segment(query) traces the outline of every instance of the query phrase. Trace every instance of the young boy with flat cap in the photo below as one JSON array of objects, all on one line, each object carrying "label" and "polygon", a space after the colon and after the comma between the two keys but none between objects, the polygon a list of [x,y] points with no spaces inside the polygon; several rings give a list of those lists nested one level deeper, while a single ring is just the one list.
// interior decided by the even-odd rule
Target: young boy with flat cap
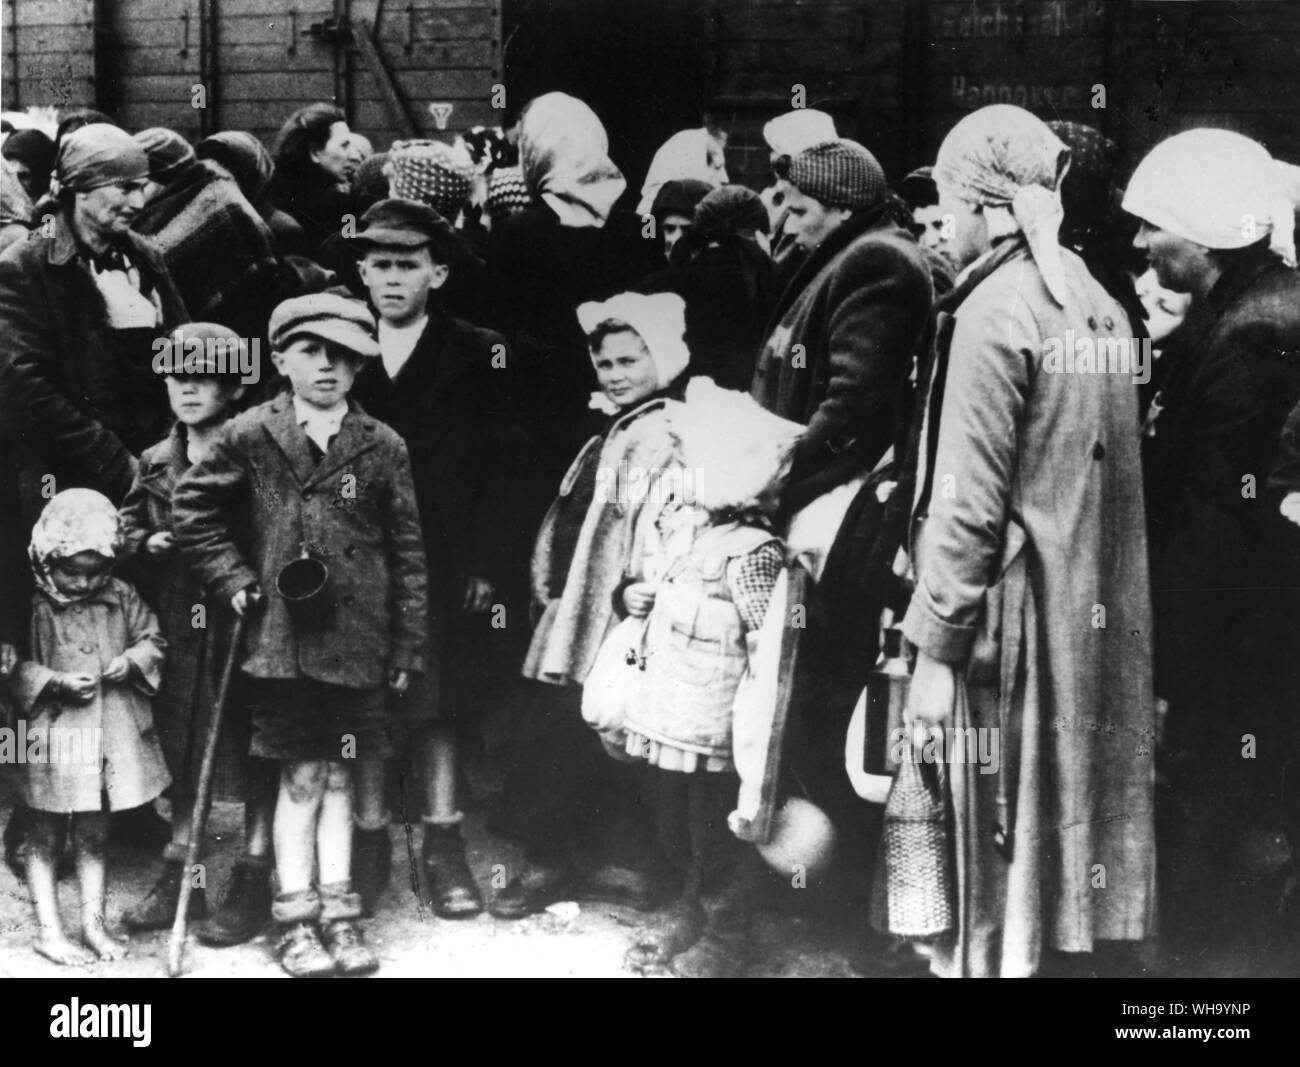
[{"label": "young boy with flat cap", "polygon": [[[502,338],[447,314],[433,298],[461,258],[456,231],[432,206],[410,200],[386,199],[368,209],[354,238],[361,277],[377,314],[380,356],[361,370],[354,395],[367,411],[396,429],[410,452],[426,552],[431,568],[429,673],[401,701],[402,714],[411,731],[411,763],[402,765],[419,782],[423,830],[421,864],[435,913],[447,919],[474,916],[484,904],[466,860],[457,790],[460,742],[471,740],[495,681],[512,674],[508,643],[514,635],[494,608],[506,599],[511,491],[519,478],[517,426],[506,397],[510,366]],[[360,764],[358,826],[354,855],[354,881],[368,909],[386,885],[392,865],[387,813],[384,809],[384,766]]]},{"label": "young boy with flat cap", "polygon": [[[292,977],[367,973],[379,966],[355,922],[362,908],[351,882],[354,768],[359,760],[391,756],[384,688],[402,693],[425,664],[427,598],[424,552],[407,449],[399,436],[347,398],[362,364],[379,355],[372,316],[360,302],[327,292],[286,300],[275,309],[268,325],[275,363],[292,390],[231,420],[207,456],[184,476],[174,492],[175,540],[210,594],[224,598],[249,622],[242,671],[251,680],[252,754],[280,762],[281,776],[273,832],[278,892],[271,911],[284,930],[276,950],[281,965]],[[315,573],[312,587],[290,588],[288,566]],[[266,598],[258,611],[249,599],[265,587]]]}]

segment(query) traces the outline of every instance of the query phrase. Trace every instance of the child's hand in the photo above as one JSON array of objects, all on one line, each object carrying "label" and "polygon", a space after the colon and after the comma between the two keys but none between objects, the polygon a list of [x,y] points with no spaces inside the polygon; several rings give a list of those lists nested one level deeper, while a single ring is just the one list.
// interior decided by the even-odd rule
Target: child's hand
[{"label": "child's hand", "polygon": [[1282,501],[1280,508],[1282,515],[1295,524],[1300,525],[1300,491],[1288,493]]},{"label": "child's hand", "polygon": [[97,689],[97,680],[90,675],[69,673],[57,674],[54,680],[59,698],[74,704],[88,704],[93,700]]},{"label": "child's hand", "polygon": [[494,592],[492,584],[485,579],[471,576],[467,582],[464,594],[462,607],[467,613],[476,615],[486,612],[491,606]]},{"label": "child's hand", "polygon": [[174,546],[174,540],[172,534],[168,531],[164,531],[151,535],[145,542],[144,547],[147,555],[158,556],[168,553]]},{"label": "child's hand", "polygon": [[129,676],[132,666],[130,659],[124,655],[119,655],[111,661],[101,674],[102,680],[115,683],[125,681]]},{"label": "child's hand", "polygon": [[624,589],[623,596],[624,604],[629,614],[634,617],[641,618],[647,616],[653,607],[655,600],[655,587],[649,583],[637,582],[629,585]]},{"label": "child's hand", "polygon": [[388,685],[391,692],[396,695],[403,695],[408,691],[410,684],[410,674],[407,670],[393,669],[389,671],[388,681]]},{"label": "child's hand", "polygon": [[8,677],[16,667],[19,661],[17,649],[12,645],[5,643],[0,643],[0,677]]}]

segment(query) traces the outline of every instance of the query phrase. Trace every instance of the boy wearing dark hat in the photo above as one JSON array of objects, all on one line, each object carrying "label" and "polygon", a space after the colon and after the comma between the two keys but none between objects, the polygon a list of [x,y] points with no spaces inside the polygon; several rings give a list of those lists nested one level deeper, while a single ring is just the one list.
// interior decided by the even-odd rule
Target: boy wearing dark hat
[{"label": "boy wearing dark hat", "polygon": [[[133,560],[141,591],[154,606],[169,649],[168,665],[155,700],[155,722],[173,780],[173,811],[170,843],[164,849],[162,874],[148,895],[124,912],[123,923],[134,932],[170,928],[175,917],[190,834],[200,760],[229,622],[225,605],[211,601],[177,549],[173,537],[172,491],[188,469],[206,457],[258,372],[246,345],[232,330],[214,323],[191,323],[155,342],[155,370],[164,376],[170,404],[177,421],[167,438],[142,453],[134,482],[121,508],[124,558]],[[276,789],[266,761],[247,766],[247,705],[231,700],[218,762],[217,797],[246,802],[246,853],[237,861],[218,916],[197,931],[205,943],[232,944],[251,939],[270,918],[270,836]],[[204,888],[198,887],[190,896],[189,918],[202,919],[207,912]],[[209,925],[224,934],[212,942],[204,932]]]},{"label": "boy wearing dark hat", "polygon": [[[459,262],[456,232],[431,206],[406,200],[387,198],[365,212],[357,236],[360,275],[378,315],[379,358],[369,362],[359,375],[355,395],[364,408],[397,430],[409,448],[431,577],[431,642],[428,674],[402,701],[404,717],[411,726],[413,765],[408,768],[421,783],[423,838],[421,863],[436,914],[449,918],[472,916],[482,911],[483,899],[467,865],[457,795],[459,741],[476,727],[484,689],[508,672],[501,660],[509,631],[492,624],[493,607],[502,601],[509,561],[503,557],[503,525],[510,521],[510,487],[518,477],[510,462],[512,425],[503,396],[509,366],[501,337],[450,316],[430,297],[447,282],[452,265]],[[369,907],[387,883],[392,863],[387,814],[383,809],[383,765],[362,769],[362,811],[374,814],[374,822],[358,821],[353,879]]]},{"label": "boy wearing dark hat", "polygon": [[[362,363],[378,355],[373,320],[362,303],[329,292],[286,300],[273,311],[269,327],[274,361],[292,390],[232,420],[208,456],[187,473],[174,491],[175,539],[207,591],[250,619],[242,671],[250,680],[253,755],[275,760],[282,765],[273,834],[279,894],[272,903],[272,916],[283,926],[276,956],[291,976],[367,973],[379,966],[355,923],[362,909],[351,883],[353,769],[359,760],[391,756],[384,691],[404,692],[425,663],[427,596],[424,552],[407,449],[397,434],[347,399]],[[289,586],[292,571],[312,571],[312,588]],[[265,602],[255,612],[249,596],[266,588]]]}]

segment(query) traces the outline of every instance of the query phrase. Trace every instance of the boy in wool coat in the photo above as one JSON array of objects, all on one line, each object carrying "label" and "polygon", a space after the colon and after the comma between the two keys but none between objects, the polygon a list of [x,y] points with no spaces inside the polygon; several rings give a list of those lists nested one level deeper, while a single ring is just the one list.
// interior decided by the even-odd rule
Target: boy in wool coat
[{"label": "boy in wool coat", "polygon": [[[281,781],[273,832],[279,892],[271,911],[284,930],[276,954],[291,976],[366,973],[379,965],[354,924],[362,909],[350,881],[353,811],[353,760],[390,756],[384,686],[400,694],[423,667],[428,599],[423,544],[407,449],[397,434],[346,399],[364,359],[379,355],[372,317],[360,302],[326,292],[283,302],[271,316],[269,331],[276,365],[293,390],[232,420],[210,454],[181,480],[174,494],[176,540],[210,593],[225,598],[241,616],[250,610],[250,593],[268,587],[264,609],[251,615],[243,673],[249,677],[253,710],[252,754],[281,762]],[[303,601],[276,580],[289,563],[313,560],[320,582]]]}]

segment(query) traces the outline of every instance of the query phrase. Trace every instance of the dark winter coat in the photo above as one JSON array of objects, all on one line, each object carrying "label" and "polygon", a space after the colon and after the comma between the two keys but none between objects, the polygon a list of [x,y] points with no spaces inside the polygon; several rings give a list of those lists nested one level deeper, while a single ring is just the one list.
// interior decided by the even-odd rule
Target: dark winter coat
[{"label": "dark winter coat", "polygon": [[[63,214],[56,216],[52,238],[39,235],[10,248],[0,259],[0,431],[13,439],[21,492],[29,526],[43,502],[41,478],[52,474],[57,490],[84,486],[101,492],[116,503],[122,500],[131,484],[137,455],[163,436],[171,420],[162,378],[152,372],[152,337],[127,354],[114,342],[106,321],[106,306]],[[129,233],[127,237],[144,283],[158,293],[162,309],[161,333],[190,319],[159,252],[148,239]]]},{"label": "dark winter coat", "polygon": [[[427,635],[427,586],[423,542],[407,450],[398,434],[352,404],[324,458],[316,465],[288,393],[233,418],[207,459],[191,468],[177,485],[173,497],[176,541],[209,594],[227,601],[239,591],[259,582],[266,595],[263,609],[252,616],[243,671],[251,677],[263,679],[308,677],[328,684],[366,690],[382,684],[389,669],[423,670]],[[285,602],[274,589],[281,567],[302,555],[305,546],[329,568],[328,615],[318,629],[307,630],[291,621]]]},{"label": "dark winter coat", "polygon": [[1143,440],[1156,620],[1157,692],[1171,701],[1170,742],[1177,747],[1206,751],[1208,732],[1223,727],[1224,737],[1235,736],[1238,755],[1242,731],[1263,732],[1266,713],[1294,715],[1294,707],[1281,710],[1296,687],[1295,595],[1285,588],[1290,530],[1265,486],[1273,469],[1285,420],[1300,398],[1300,276],[1263,248],[1239,254],[1203,301],[1194,304],[1182,326],[1180,348],[1148,413],[1148,435]]},{"label": "dark winter coat", "polygon": [[871,469],[891,443],[895,399],[934,297],[928,264],[912,236],[878,215],[849,220],[806,257],[776,304],[752,384],[752,394],[769,411],[809,426],[796,448],[790,479],[783,498],[783,510],[790,514],[831,489]]}]

